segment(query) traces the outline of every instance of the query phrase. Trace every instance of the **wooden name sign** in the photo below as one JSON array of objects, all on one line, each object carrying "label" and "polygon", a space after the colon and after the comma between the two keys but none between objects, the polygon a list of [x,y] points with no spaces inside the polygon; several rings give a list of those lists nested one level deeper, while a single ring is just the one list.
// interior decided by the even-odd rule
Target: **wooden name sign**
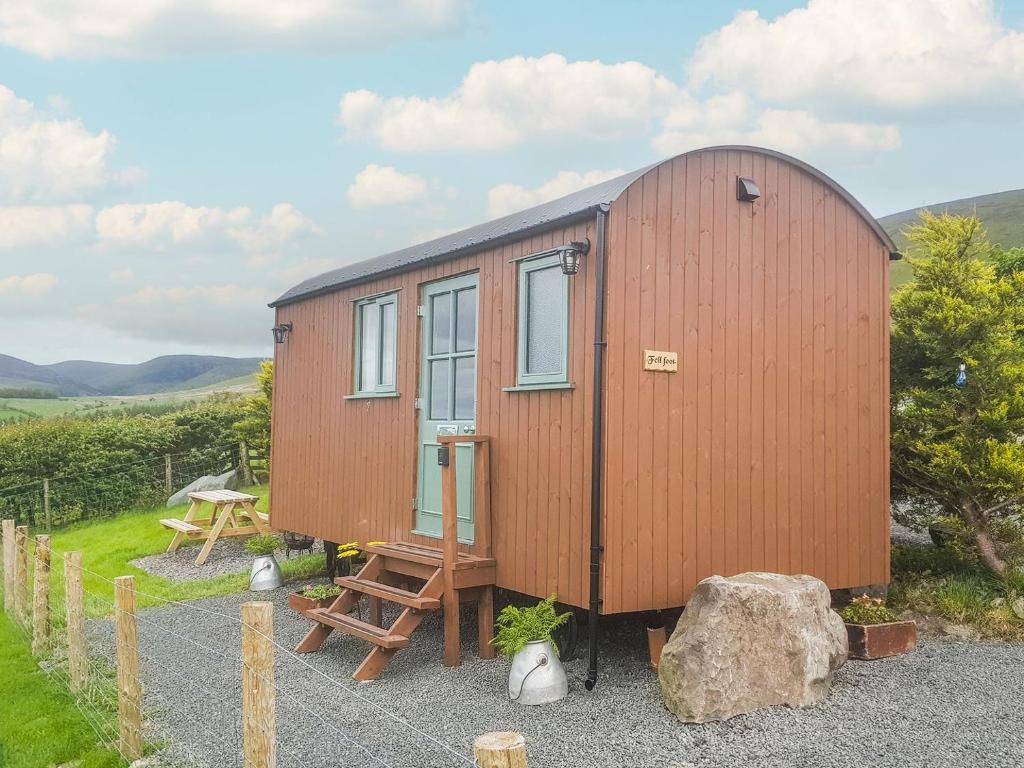
[{"label": "wooden name sign", "polygon": [[678,353],[652,350],[644,350],[644,370],[668,372],[676,372],[678,369]]}]

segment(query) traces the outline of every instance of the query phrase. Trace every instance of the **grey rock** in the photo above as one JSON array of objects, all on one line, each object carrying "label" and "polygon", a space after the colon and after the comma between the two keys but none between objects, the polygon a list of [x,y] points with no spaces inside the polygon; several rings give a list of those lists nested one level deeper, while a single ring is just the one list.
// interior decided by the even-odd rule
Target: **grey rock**
[{"label": "grey rock", "polygon": [[848,651],[847,632],[840,616],[830,609],[830,594],[826,585],[816,578],[765,573],[746,573],[731,577],[712,576],[698,584],[683,615],[663,651],[658,672],[665,704],[682,721],[700,723],[726,719],[765,707],[780,705],[804,707],[819,703],[827,696],[833,673],[845,663]]},{"label": "grey rock", "polygon": [[1024,597],[1017,597],[1011,604],[1011,610],[1017,618],[1024,619]]},{"label": "grey rock", "polygon": [[213,490],[237,490],[241,484],[241,477],[238,470],[232,470],[218,476],[208,475],[202,476],[175,493],[167,501],[167,508],[171,508],[184,505],[189,502],[188,493]]}]

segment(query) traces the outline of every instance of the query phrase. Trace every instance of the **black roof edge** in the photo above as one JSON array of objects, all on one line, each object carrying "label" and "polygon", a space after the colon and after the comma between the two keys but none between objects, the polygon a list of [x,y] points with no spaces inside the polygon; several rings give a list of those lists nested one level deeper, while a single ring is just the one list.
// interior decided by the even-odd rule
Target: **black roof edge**
[{"label": "black roof edge", "polygon": [[[624,189],[650,171],[679,157],[713,151],[745,151],[772,157],[795,166],[833,190],[858,213],[888,250],[890,261],[902,259],[902,255],[889,235],[879,223],[853,195],[831,177],[808,163],[780,151],[748,145],[716,145],[692,150],[662,160],[645,167],[570,195],[566,198],[606,185],[629,179],[611,200],[598,202],[570,212],[563,216],[550,218],[535,225],[509,231],[490,239],[476,241],[459,248],[440,252],[429,257],[402,262],[380,270],[362,273],[351,278],[328,283],[301,292],[302,282],[268,304],[269,308],[276,308],[341,290],[347,287],[406,272],[421,266],[442,262],[509,242],[584,218],[600,209],[607,211]],[[353,266],[391,255],[391,254],[360,261],[348,266]],[[535,209],[541,209],[551,204],[542,204]],[[329,271],[326,275],[343,269]],[[551,202],[557,204],[561,199]]]}]

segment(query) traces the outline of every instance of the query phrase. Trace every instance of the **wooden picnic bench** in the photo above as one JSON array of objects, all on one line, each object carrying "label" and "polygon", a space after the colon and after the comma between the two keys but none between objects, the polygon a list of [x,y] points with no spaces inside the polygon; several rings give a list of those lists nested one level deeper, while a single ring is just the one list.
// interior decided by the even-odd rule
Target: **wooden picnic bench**
[{"label": "wooden picnic bench", "polygon": [[[222,537],[245,536],[269,533],[269,516],[257,511],[254,505],[260,497],[229,490],[214,490],[189,493],[190,505],[183,519],[169,518],[160,520],[161,525],[176,532],[166,552],[175,552],[185,539],[205,539],[205,543],[195,561],[196,566],[204,564],[217,540]],[[198,517],[200,509],[205,502],[213,506],[209,517]]]}]

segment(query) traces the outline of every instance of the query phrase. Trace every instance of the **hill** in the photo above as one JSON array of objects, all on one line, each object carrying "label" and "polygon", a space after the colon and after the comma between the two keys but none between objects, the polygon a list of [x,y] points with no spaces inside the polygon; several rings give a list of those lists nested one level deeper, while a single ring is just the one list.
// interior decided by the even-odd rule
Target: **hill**
[{"label": "hill", "polygon": [[[997,193],[932,204],[882,217],[877,220],[894,240],[901,251],[907,248],[907,242],[901,231],[909,224],[914,222],[920,210],[926,209],[936,214],[946,212],[959,215],[976,214],[984,224],[991,242],[1005,248],[1024,247],[1024,188]],[[910,278],[909,265],[904,261],[893,262],[891,274],[893,288]]]},{"label": "hill", "polygon": [[249,376],[258,370],[262,358],[239,358],[193,355],[176,355],[159,357],[140,364],[117,364],[76,360],[47,365],[36,365],[11,356],[0,355],[0,388],[34,388],[63,396],[140,395],[202,388]]}]

